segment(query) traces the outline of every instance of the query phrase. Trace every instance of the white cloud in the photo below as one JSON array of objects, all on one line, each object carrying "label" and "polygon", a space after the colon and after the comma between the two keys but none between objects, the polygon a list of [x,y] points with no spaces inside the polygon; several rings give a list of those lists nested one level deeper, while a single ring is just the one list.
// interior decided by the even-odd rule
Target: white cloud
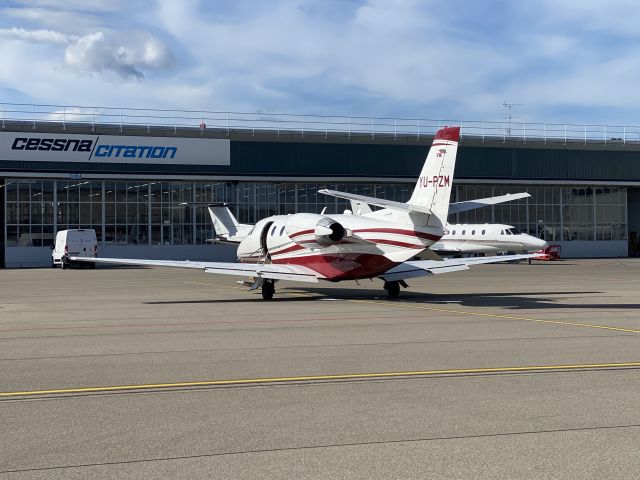
[{"label": "white cloud", "polygon": [[28,42],[56,44],[64,46],[64,65],[83,73],[92,73],[113,72],[123,79],[140,79],[144,77],[144,70],[166,68],[172,66],[174,59],[172,53],[166,45],[148,33],[133,33],[128,36],[125,42],[116,40],[114,35],[110,35],[100,31],[80,36],[44,29],[34,30],[13,27],[9,29],[0,29],[0,37]]},{"label": "white cloud", "polygon": [[0,37],[7,39],[15,39],[30,42],[43,43],[66,44],[70,41],[68,36],[59,32],[44,29],[34,30],[25,30],[27,29],[12,27],[14,28],[0,28]]},{"label": "white cloud", "polygon": [[0,71],[0,88],[20,90],[45,103],[85,103],[176,108],[394,116],[499,119],[503,114],[502,101],[525,103],[517,115],[549,121],[549,116],[597,108],[598,121],[603,110],[616,122],[631,109],[640,108],[640,94],[634,94],[640,68],[636,67],[640,32],[640,11],[632,0],[593,1],[583,0],[524,2],[500,1],[492,7],[473,0],[457,0],[455,9],[447,0],[341,0],[203,1],[143,0],[139,2],[23,0],[20,8],[0,8],[0,37],[3,42],[3,67]]},{"label": "white cloud", "polygon": [[64,2],[57,0],[18,0],[14,3],[17,3],[28,6],[58,9],[63,8],[70,10],[95,11],[116,11],[122,8],[122,0],[64,0]]},{"label": "white cloud", "polygon": [[168,67],[173,62],[173,58],[168,48],[159,41],[148,34],[138,35],[139,42],[117,43],[102,32],[95,32],[75,39],[66,49],[64,55],[64,61],[65,65],[86,73],[114,72],[123,79],[140,79],[144,77],[143,70]]}]

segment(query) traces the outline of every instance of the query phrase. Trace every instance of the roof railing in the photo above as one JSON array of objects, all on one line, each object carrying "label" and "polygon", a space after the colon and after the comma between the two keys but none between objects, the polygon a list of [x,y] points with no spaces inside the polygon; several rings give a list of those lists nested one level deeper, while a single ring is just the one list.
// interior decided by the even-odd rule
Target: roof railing
[{"label": "roof railing", "polygon": [[186,129],[204,130],[209,129],[220,130],[228,135],[232,132],[276,132],[280,134],[317,135],[342,134],[349,137],[363,135],[373,139],[377,136],[392,137],[415,137],[416,141],[432,135],[441,127],[447,125],[460,125],[462,137],[474,137],[482,140],[513,141],[532,141],[572,143],[640,143],[640,126],[620,125],[523,122],[503,120],[499,121],[446,119],[375,117],[368,116],[313,115],[282,113],[180,110],[61,105],[10,103],[0,103],[2,129],[9,122],[22,122],[35,128],[39,125],[59,125],[63,131],[70,125],[89,125],[93,132],[97,126],[116,126],[121,133],[124,126],[143,127],[148,133],[157,128],[172,129],[174,133]]}]

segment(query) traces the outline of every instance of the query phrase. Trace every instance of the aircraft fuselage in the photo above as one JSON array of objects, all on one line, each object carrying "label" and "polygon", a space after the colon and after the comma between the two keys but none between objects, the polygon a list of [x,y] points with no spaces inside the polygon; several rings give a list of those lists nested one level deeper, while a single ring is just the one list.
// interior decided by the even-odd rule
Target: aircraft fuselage
[{"label": "aircraft fuselage", "polygon": [[440,228],[417,226],[342,214],[328,215],[301,213],[268,217],[258,222],[248,236],[239,245],[237,254],[240,261],[299,265],[312,269],[327,280],[334,281],[376,277],[396,265],[414,257],[442,237],[444,230]]}]

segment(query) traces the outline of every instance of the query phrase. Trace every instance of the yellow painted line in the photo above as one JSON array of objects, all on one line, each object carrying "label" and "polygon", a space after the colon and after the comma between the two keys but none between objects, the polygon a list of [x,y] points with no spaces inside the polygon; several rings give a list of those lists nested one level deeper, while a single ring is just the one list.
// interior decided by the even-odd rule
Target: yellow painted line
[{"label": "yellow painted line", "polygon": [[92,387],[85,387],[11,392],[0,392],[0,397],[14,397],[44,395],[88,393],[119,391],[193,387],[245,385],[269,383],[282,383],[312,381],[365,379],[404,377],[411,377],[460,374],[475,374],[569,370],[583,370],[609,368],[640,367],[640,362],[625,362],[623,363],[582,364],[556,365],[545,365],[509,367],[452,369],[396,372],[360,373],[283,377],[267,377],[261,378],[203,381],[127,385]]},{"label": "yellow painted line", "polygon": [[640,333],[640,329],[635,329],[595,324],[555,320],[548,320],[517,316],[477,312],[449,309],[445,309],[404,303],[400,302],[380,301],[351,299],[352,302],[365,303],[377,305],[391,306],[395,307],[398,306],[406,308],[453,314],[504,319],[512,320],[527,321],[541,323],[563,325],[590,328],[631,333]]}]

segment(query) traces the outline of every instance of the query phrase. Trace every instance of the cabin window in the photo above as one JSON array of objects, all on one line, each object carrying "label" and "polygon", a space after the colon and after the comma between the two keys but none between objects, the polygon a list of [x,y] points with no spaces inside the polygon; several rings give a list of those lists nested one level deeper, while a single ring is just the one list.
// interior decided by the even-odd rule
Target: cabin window
[{"label": "cabin window", "polygon": [[487,230],[482,230],[482,235],[485,235],[486,231]]},{"label": "cabin window", "polygon": [[462,230],[461,234],[464,235],[465,235],[466,231],[467,230]]},{"label": "cabin window", "polygon": [[456,235],[456,231],[454,230],[452,233],[452,235],[456,236],[454,235]]},{"label": "cabin window", "polygon": [[282,236],[284,232],[285,228],[285,226],[282,226],[280,230],[280,231],[279,235]]},{"label": "cabin window", "polygon": [[274,225],[271,231],[271,235],[272,237],[275,233],[277,227],[278,226]]},{"label": "cabin window", "polygon": [[501,230],[500,234],[503,235],[505,234],[505,231],[503,230]]},{"label": "cabin window", "polygon": [[475,235],[475,230],[472,230],[472,231],[471,235]]}]

